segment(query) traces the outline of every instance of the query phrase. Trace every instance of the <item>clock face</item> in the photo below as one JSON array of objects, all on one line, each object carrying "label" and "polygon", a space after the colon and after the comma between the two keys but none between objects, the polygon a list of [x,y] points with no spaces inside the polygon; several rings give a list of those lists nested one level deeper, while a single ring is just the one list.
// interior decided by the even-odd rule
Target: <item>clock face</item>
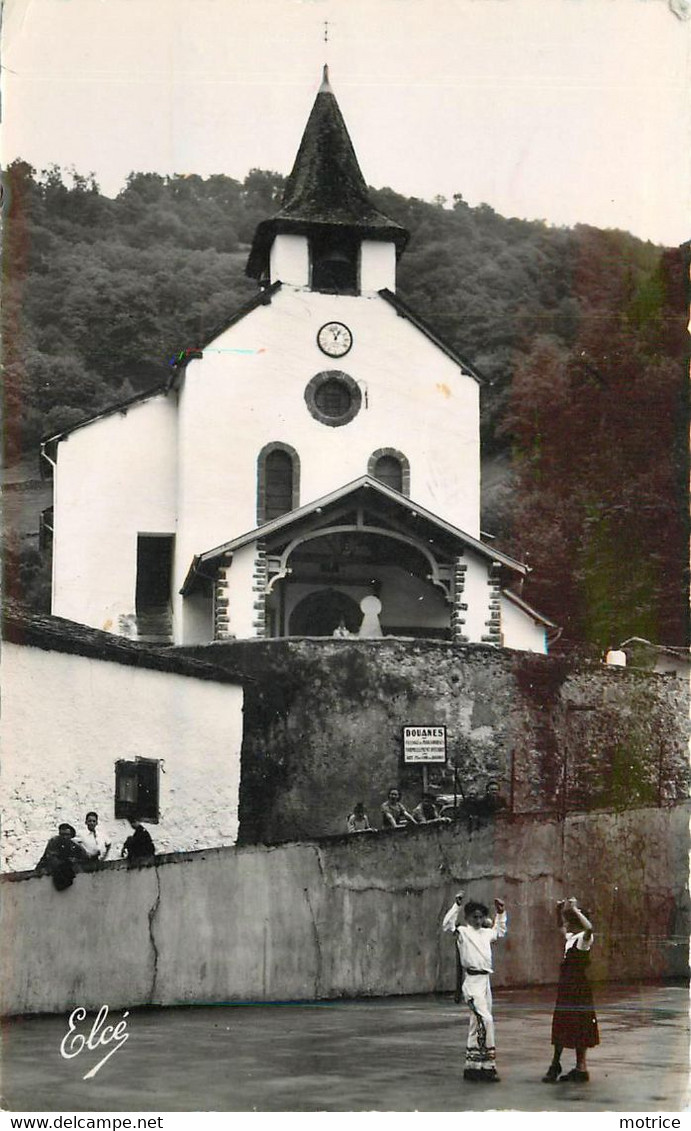
[{"label": "clock face", "polygon": [[348,353],[353,343],[352,333],[346,325],[339,322],[334,321],[324,324],[317,333],[317,343],[322,352],[331,357],[341,357]]}]

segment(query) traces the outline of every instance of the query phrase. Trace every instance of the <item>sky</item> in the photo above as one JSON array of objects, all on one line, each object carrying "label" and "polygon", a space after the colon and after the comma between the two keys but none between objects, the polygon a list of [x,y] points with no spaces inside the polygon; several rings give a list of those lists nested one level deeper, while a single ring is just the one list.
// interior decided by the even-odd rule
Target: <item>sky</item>
[{"label": "sky", "polygon": [[566,225],[581,223],[625,229],[653,242],[675,245],[689,238],[691,199],[691,0],[5,0],[2,32],[3,164],[21,156],[39,170],[54,164],[95,175],[104,193],[116,195],[129,172],[225,174],[241,179],[254,167],[289,173],[320,80],[322,63],[329,62],[332,83],[368,184],[428,200],[460,193],[471,206],[485,201],[502,214]]}]

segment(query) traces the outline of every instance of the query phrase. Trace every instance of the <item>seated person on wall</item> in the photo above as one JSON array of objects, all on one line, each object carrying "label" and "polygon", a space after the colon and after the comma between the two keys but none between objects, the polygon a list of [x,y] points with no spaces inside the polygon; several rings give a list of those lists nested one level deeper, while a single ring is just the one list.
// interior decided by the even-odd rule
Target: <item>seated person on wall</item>
[{"label": "seated person on wall", "polygon": [[106,860],[112,844],[105,840],[98,829],[98,814],[94,811],[88,811],[85,820],[86,830],[76,837],[75,843],[82,849],[87,860],[92,863]]},{"label": "seated person on wall", "polygon": [[424,793],[421,801],[413,811],[412,815],[415,821],[419,823],[426,823],[442,821],[446,822],[451,819],[447,816],[441,816],[439,808],[433,795],[429,793]]},{"label": "seated person on wall", "polygon": [[353,811],[347,818],[347,833],[355,833],[369,831],[375,831],[370,824],[367,815],[364,811],[364,806],[362,802],[357,802]]},{"label": "seated person on wall", "polygon": [[493,817],[503,810],[508,809],[508,804],[505,798],[501,795],[499,782],[495,779],[489,779],[486,785],[484,797],[477,801],[476,811],[477,815],[483,817]]},{"label": "seated person on wall", "polygon": [[414,817],[405,808],[401,800],[401,796],[400,792],[396,787],[389,790],[387,800],[381,806],[382,823],[384,828],[391,828],[404,827],[409,824],[416,824],[417,822]]},{"label": "seated person on wall", "polygon": [[155,850],[153,842],[149,833],[136,817],[129,817],[128,820],[133,830],[132,834],[124,842],[121,852],[122,857],[127,856],[128,866],[136,866],[148,863],[153,861]]},{"label": "seated person on wall", "polygon": [[453,819],[468,818],[476,818],[480,801],[476,785],[471,784],[463,788],[459,787],[459,792],[454,803],[450,800],[440,808],[440,813]]},{"label": "seated person on wall", "polygon": [[58,835],[49,839],[42,855],[36,866],[36,873],[41,874],[48,874],[52,876],[54,885],[57,890],[64,890],[72,884],[75,874],[75,865],[84,862],[87,858],[80,846],[73,841],[76,834],[74,827],[66,822],[59,824]]}]

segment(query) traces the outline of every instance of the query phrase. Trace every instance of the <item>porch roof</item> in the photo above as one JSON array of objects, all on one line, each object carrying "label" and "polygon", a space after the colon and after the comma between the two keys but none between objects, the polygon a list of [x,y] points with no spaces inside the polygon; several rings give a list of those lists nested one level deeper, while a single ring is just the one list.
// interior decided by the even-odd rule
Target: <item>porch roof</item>
[{"label": "porch roof", "polygon": [[549,619],[537,610],[516,593],[509,589],[502,589],[502,592],[509,601],[522,611],[530,616],[535,622],[543,624],[546,628],[559,628],[557,624]]},{"label": "porch roof", "polygon": [[213,566],[221,559],[248,544],[289,530],[311,516],[345,502],[379,502],[391,508],[392,512],[411,520],[420,520],[445,538],[463,549],[471,549],[488,560],[499,564],[519,575],[525,575],[530,571],[528,566],[487,545],[421,506],[392,488],[369,476],[365,475],[297,509],[261,525],[246,533],[194,557],[180,592],[185,596],[193,591],[199,578],[210,575],[204,567]]}]

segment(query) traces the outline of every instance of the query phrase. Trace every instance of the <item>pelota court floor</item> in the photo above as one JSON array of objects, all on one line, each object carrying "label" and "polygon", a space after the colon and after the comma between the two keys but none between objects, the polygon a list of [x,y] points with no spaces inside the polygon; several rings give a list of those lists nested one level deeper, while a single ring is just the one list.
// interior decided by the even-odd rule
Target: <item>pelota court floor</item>
[{"label": "pelota court floor", "polygon": [[[541,1084],[550,1056],[549,1034],[554,990],[547,988],[499,990],[494,994],[500,1084],[489,1086],[462,1081],[462,1054],[467,1023],[465,1011],[447,995],[312,1003],[210,1005],[132,1011],[128,1017],[129,1039],[89,1081],[81,1079],[107,1050],[85,1051],[73,1059],[62,1059],[59,1046],[67,1031],[67,1016],[10,1019],[3,1026],[3,1109],[14,1112],[327,1111],[454,1112],[504,1109],[519,1111],[685,1111],[689,1104],[689,991],[685,985],[602,986],[596,998],[602,1044],[589,1055],[590,1084]],[[573,1053],[564,1053],[564,1071],[573,1066]]]}]

